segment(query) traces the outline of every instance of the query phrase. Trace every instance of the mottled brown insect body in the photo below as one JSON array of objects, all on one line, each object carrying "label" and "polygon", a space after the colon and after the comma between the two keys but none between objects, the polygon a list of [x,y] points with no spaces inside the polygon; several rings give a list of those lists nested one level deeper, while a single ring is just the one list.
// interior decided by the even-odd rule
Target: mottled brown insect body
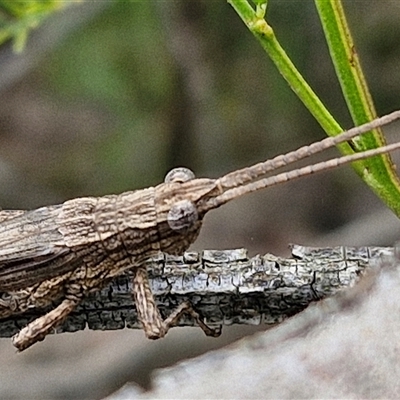
[{"label": "mottled brown insect body", "polygon": [[155,187],[97,198],[89,197],[70,200],[60,205],[44,207],[31,211],[0,211],[0,319],[13,314],[22,313],[31,308],[41,308],[57,303],[54,309],[29,324],[13,337],[13,343],[21,351],[42,339],[60,323],[89,292],[98,290],[116,276],[130,268],[134,273],[133,293],[139,318],[148,337],[155,339],[163,336],[184,312],[190,314],[208,335],[217,336],[221,330],[208,328],[188,303],[182,303],[165,321],[161,318],[149,286],[144,261],[160,252],[179,255],[183,253],[198,236],[203,218],[208,211],[242,195],[273,185],[360,159],[394,150],[400,147],[399,143],[321,163],[265,178],[266,173],[349,139],[400,117],[400,111],[332,138],[327,139],[245,169],[233,172],[218,179],[195,179],[192,172],[183,168],[177,168],[170,172],[163,183]]}]

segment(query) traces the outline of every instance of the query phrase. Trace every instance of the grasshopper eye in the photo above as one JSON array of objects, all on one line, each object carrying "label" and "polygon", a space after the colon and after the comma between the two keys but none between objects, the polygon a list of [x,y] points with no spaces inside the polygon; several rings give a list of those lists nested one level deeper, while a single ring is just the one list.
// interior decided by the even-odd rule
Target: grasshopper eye
[{"label": "grasshopper eye", "polygon": [[191,228],[195,224],[198,219],[198,214],[197,210],[195,206],[191,201],[187,200],[183,200],[174,204],[170,210],[168,214],[167,219],[169,226],[172,230],[179,231],[183,231]]},{"label": "grasshopper eye", "polygon": [[186,182],[195,178],[195,176],[193,172],[189,169],[184,167],[179,167],[171,170],[166,176],[164,180],[165,183],[169,183],[173,182],[182,183]]}]

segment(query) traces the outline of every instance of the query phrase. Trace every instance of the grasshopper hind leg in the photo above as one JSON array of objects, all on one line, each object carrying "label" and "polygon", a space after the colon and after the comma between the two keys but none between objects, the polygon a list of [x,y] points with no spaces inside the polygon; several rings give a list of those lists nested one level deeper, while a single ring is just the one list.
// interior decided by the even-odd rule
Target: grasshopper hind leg
[{"label": "grasshopper hind leg", "polygon": [[170,328],[177,324],[180,318],[185,314],[192,317],[207,336],[218,337],[221,333],[221,327],[213,329],[206,325],[198,313],[193,308],[190,302],[182,302],[164,321],[156,304],[148,282],[147,272],[145,267],[137,267],[133,281],[133,293],[139,319],[141,322],[146,335],[150,339],[158,339],[164,337]]},{"label": "grasshopper hind leg", "polygon": [[13,344],[19,351],[23,351],[37,342],[42,340],[71,313],[79,303],[81,299],[72,297],[65,299],[55,308],[46,314],[34,320],[12,337]]},{"label": "grasshopper hind leg", "polygon": [[216,337],[220,336],[221,332],[221,326],[213,329],[206,325],[199,314],[194,310],[190,302],[186,301],[178,306],[164,321],[165,326],[170,327],[176,325],[180,318],[185,314],[190,315],[204,332],[207,336]]}]

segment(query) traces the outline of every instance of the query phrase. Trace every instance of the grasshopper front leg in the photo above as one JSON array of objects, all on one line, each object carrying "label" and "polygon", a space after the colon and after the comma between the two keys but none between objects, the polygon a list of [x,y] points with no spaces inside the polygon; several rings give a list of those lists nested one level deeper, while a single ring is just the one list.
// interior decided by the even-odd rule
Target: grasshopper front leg
[{"label": "grasshopper front leg", "polygon": [[190,302],[182,302],[164,321],[162,318],[149,285],[146,267],[140,266],[135,269],[135,274],[133,280],[133,294],[138,314],[138,317],[141,322],[147,338],[152,339],[158,339],[164,337],[170,328],[178,323],[179,319],[185,314],[190,315],[204,332],[207,336],[218,337],[221,333],[221,327],[213,329],[206,325],[197,312],[193,308]]}]

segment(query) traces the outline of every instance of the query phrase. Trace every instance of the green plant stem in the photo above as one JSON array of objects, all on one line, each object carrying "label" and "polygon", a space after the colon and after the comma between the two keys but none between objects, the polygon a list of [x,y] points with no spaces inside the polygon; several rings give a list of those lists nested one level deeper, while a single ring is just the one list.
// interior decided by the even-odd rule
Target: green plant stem
[{"label": "green plant stem", "polygon": [[266,51],[282,75],[289,85],[309,110],[328,135],[334,135],[344,131],[341,127],[329,112],[318,97],[305,80],[290,59],[278,41],[271,26],[265,20],[263,16],[257,15],[257,13],[249,4],[247,0],[228,0],[252,33],[259,41],[261,45]]},{"label": "green plant stem", "polygon": [[[361,66],[341,2],[341,0],[315,0],[316,5],[322,24],[332,60],[349,110],[355,125],[359,125],[376,118],[376,112]],[[374,157],[365,161],[362,171],[362,177],[395,212],[400,216],[400,183],[389,155],[384,155],[380,157]],[[381,129],[376,129],[363,137],[353,141],[354,148],[358,151],[379,147],[386,143]]]},{"label": "green plant stem", "polygon": [[[247,0],[228,0],[248,28],[261,44],[278,69],[281,74],[328,135],[333,136],[343,131],[343,129],[330,113],[296,68],[278,41],[271,26],[264,19],[263,9],[259,4],[256,10],[252,8]],[[395,213],[400,217],[400,186],[388,156],[381,156],[351,164],[356,172]],[[357,139],[357,146],[352,147],[348,143],[338,147],[343,154],[353,154],[354,150],[378,147],[383,143],[382,136],[378,133],[367,135],[367,137],[374,137],[374,143],[370,143],[371,139]],[[337,28],[345,19],[343,14],[339,19],[339,14],[332,13],[328,19],[335,19]],[[361,122],[356,118],[356,125],[373,119],[373,114],[366,114],[366,118]],[[365,80],[358,78],[358,86],[366,88]],[[332,38],[336,37],[339,42],[344,40],[340,37],[336,33],[332,31]],[[354,89],[350,85],[347,89],[350,96]],[[320,0],[321,4],[329,3],[330,0]],[[331,0],[331,3],[338,3],[338,0]],[[370,105],[373,104],[369,97]],[[349,37],[349,33],[343,30]]]}]

